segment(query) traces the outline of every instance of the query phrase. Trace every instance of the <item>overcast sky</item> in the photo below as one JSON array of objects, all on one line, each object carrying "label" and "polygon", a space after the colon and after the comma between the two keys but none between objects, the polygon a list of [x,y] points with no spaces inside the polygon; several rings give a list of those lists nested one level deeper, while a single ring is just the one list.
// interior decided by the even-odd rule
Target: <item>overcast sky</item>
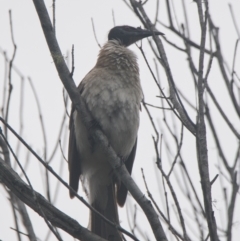
[{"label": "overcast sky", "polygon": [[[17,53],[13,64],[23,74],[25,83],[24,92],[24,109],[19,111],[21,81],[20,76],[13,71],[13,91],[10,108],[9,124],[19,131],[19,119],[22,113],[24,120],[23,138],[43,157],[43,137],[39,120],[36,102],[30,87],[27,77],[31,78],[37,91],[40,102],[47,135],[48,157],[49,157],[56,142],[64,110],[64,104],[62,96],[62,86],[50,54],[32,1],[22,0],[0,0],[0,49],[5,51],[10,59],[13,52],[11,40],[8,10],[12,11],[14,38],[17,45]],[[74,77],[77,86],[81,80],[95,64],[99,49],[93,33],[91,18],[94,22],[97,38],[101,46],[106,42],[108,32],[114,25],[114,19],[116,25],[142,26],[140,22],[122,0],[115,1],[107,0],[101,1],[57,0],[56,5],[56,35],[63,54],[67,57],[74,43],[75,68]],[[146,177],[150,184],[152,193],[156,195],[156,199],[160,201],[159,187],[156,183],[154,159],[155,155],[152,143],[152,136],[154,132],[144,110],[142,111],[138,142],[138,150],[132,175],[143,191],[146,194],[142,179],[140,167],[144,168]],[[223,46],[227,46],[224,50],[224,55],[231,67],[237,34],[233,26],[229,10],[228,3],[232,3],[238,23],[240,23],[240,1],[210,0],[210,10],[216,25],[221,27],[220,35]],[[189,81],[190,75],[185,69],[187,65],[186,56],[177,53],[165,43],[164,44],[177,86],[182,90],[190,90],[186,93],[191,100],[195,104],[195,93],[193,83]],[[70,200],[67,189],[62,186],[55,206],[75,219],[82,225],[86,227],[88,222],[88,210],[77,200]],[[7,195],[3,187],[0,187],[0,240],[6,241],[11,240],[16,240],[15,232],[9,228],[14,226],[10,205],[6,199]],[[146,101],[150,103],[160,105],[159,99],[155,97],[159,93],[139,51],[134,44],[130,48],[138,55],[140,67],[142,85]],[[195,149],[195,140],[185,128],[184,133],[188,139],[188,144],[183,147],[184,155],[196,183],[200,188]],[[40,193],[45,194],[44,186],[41,176],[45,172],[37,160],[30,156],[30,161],[27,172],[34,187]],[[198,18],[195,4],[191,0],[185,1],[190,20],[191,39],[199,43],[199,31]],[[30,212],[33,224],[39,226],[36,230],[38,236],[44,239],[47,226],[34,212]],[[211,177],[215,176],[217,172],[215,166],[217,158],[214,145],[210,138],[208,147],[210,156],[214,161],[210,162]],[[4,58],[0,54],[0,102],[2,107],[2,100],[4,73]],[[215,212],[218,218],[222,215],[221,208],[223,201],[220,194],[214,193],[213,199],[217,201]],[[228,110],[228,102],[220,97],[225,91],[225,85],[220,82],[217,86],[221,105]],[[153,20],[155,15],[156,1],[149,0],[145,7]],[[143,47],[150,64],[154,67],[153,57],[146,40],[142,40]],[[228,143],[224,146],[232,158],[235,154],[231,148],[237,144],[234,138],[230,137]],[[165,5],[160,0],[159,13],[161,21],[167,23],[166,10]],[[168,38],[177,43],[182,44],[180,40],[164,28],[158,25],[160,31],[164,32]],[[126,209],[122,208],[120,212],[120,219],[124,227],[129,230],[126,218]],[[174,1],[179,23],[183,22],[182,10],[178,12],[181,6],[179,1]],[[160,75],[165,93],[169,92],[165,74],[160,71]],[[51,164],[54,169],[59,170],[60,151]],[[153,111],[153,115],[158,124],[162,119],[160,111]],[[68,177],[67,165],[64,161],[62,177],[67,181]],[[45,1],[49,14],[52,14],[52,1]],[[23,164],[26,157],[26,151],[22,148],[20,154]],[[210,76],[213,84],[220,78],[218,74]],[[233,122],[239,131],[239,120],[233,116]],[[68,133],[62,136],[63,146],[68,140]],[[10,136],[11,144],[15,147],[17,142],[14,137]],[[141,222],[145,224],[145,218],[140,210],[139,215]],[[57,182],[54,177],[50,177],[53,189]],[[183,202],[182,204],[183,211],[188,208]],[[71,58],[65,60],[71,65]],[[63,151],[67,156],[67,147]],[[152,238],[151,230],[147,234]],[[239,67],[239,50],[237,62]],[[195,115],[190,116],[195,121]],[[179,123],[177,128],[179,137]],[[79,194],[84,195],[81,189]],[[51,240],[56,240],[52,235]],[[68,237],[64,233],[62,237]]]}]

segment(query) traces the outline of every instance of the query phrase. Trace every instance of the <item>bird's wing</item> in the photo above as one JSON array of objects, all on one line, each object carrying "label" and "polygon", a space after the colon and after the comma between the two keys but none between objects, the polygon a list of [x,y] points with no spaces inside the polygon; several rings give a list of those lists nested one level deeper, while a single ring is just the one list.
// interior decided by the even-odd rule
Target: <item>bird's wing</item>
[{"label": "bird's wing", "polygon": [[[76,111],[73,105],[72,106],[70,117],[69,127],[70,131],[69,138],[68,157],[69,177],[69,184],[77,193],[79,184],[79,180],[81,173],[81,159],[79,153],[79,152],[77,149],[75,133],[75,128],[74,124],[73,115],[74,111]],[[80,94],[82,93],[84,86],[83,82],[82,81],[78,87]],[[70,197],[72,198],[74,197],[74,193],[70,190],[69,191]]]},{"label": "bird's wing", "polygon": [[[120,206],[122,207],[125,203],[127,195],[128,190],[127,189],[123,183],[122,182],[118,185],[117,186],[117,201],[119,205]],[[133,164],[135,157],[137,145],[137,138],[130,154],[125,162],[125,165],[130,175],[131,175]]]}]

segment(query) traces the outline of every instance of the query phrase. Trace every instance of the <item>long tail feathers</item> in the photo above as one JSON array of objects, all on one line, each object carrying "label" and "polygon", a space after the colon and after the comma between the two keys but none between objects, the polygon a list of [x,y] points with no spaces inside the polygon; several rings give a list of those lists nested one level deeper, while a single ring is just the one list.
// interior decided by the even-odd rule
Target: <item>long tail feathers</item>
[{"label": "long tail feathers", "polygon": [[[108,224],[97,214],[95,212],[91,211],[91,213],[90,228],[92,232],[107,240],[112,241],[123,241],[121,233],[115,228],[115,227]],[[108,199],[106,207],[103,211],[96,202],[98,201],[95,201],[92,205],[96,210],[102,214],[108,219],[115,223],[119,224],[118,214],[115,193],[115,189],[114,184],[113,184],[109,186],[107,191],[108,195]]]}]

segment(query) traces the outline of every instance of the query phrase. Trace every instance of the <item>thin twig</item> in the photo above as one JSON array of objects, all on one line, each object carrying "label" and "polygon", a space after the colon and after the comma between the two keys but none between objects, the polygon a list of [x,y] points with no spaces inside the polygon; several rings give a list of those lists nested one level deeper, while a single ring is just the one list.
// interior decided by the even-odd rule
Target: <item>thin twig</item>
[{"label": "thin twig", "polygon": [[[24,91],[25,87],[24,89],[25,79],[23,78],[21,78],[20,96],[19,107],[19,125],[20,125],[19,129],[19,133],[22,137],[23,133],[23,130],[24,126],[23,121],[24,105],[24,99],[25,95]],[[18,156],[20,149],[20,141],[18,141],[16,148],[16,155]]]},{"label": "thin twig", "polygon": [[[6,112],[4,116],[5,116],[5,121],[8,122],[8,119],[10,107],[10,103],[13,86],[12,83],[12,70],[13,62],[15,58],[17,49],[17,46],[14,39],[13,30],[12,17],[11,10],[9,10],[9,20],[10,22],[11,38],[14,50],[13,51],[12,57],[9,63],[8,82],[8,95],[6,107]],[[6,128],[4,129],[6,138],[8,137],[7,133],[7,129]]]},{"label": "thin twig", "polygon": [[175,235],[182,240],[184,240],[183,236],[178,232],[177,231],[171,224],[169,217],[168,216],[168,220],[166,217],[160,209],[153,197],[148,187],[147,182],[145,177],[143,168],[141,168],[142,175],[144,182],[145,187],[147,191],[147,193],[149,197],[153,203],[155,207],[158,211],[161,216],[168,225],[171,232]]},{"label": "thin twig", "polygon": [[101,46],[98,41],[95,29],[94,21],[93,18],[91,18],[92,26],[93,31],[95,40],[97,44],[99,47],[100,49],[101,47]]},{"label": "thin twig", "polygon": [[116,26],[115,16],[114,11],[112,8],[112,13],[113,25]]},{"label": "thin twig", "polygon": [[230,12],[234,25],[236,31],[238,36],[239,39],[240,37],[240,32],[238,28],[237,22],[235,18],[234,11],[233,13],[232,5],[230,3],[228,4],[230,11]]},{"label": "thin twig", "polygon": [[158,109],[173,110],[170,108],[161,107],[154,105],[144,102],[145,105],[148,106]]},{"label": "thin twig", "polygon": [[56,34],[56,0],[51,0],[53,1],[52,6],[52,7],[53,13],[52,11],[53,15],[53,29],[55,36]]},{"label": "thin twig", "polygon": [[[44,143],[44,159],[47,160],[47,139],[45,125],[43,120],[43,116],[41,108],[39,99],[37,93],[37,92],[30,77],[28,77],[29,82],[34,95],[37,106],[39,117],[40,122],[41,126],[42,132]],[[46,183],[45,182],[47,196],[49,201],[50,203],[51,201],[51,194],[50,187],[49,174],[46,169],[45,171]]]},{"label": "thin twig", "polygon": [[167,178],[169,178],[177,161],[178,156],[179,157],[183,141],[183,124],[181,128],[181,133],[179,145],[177,142],[177,152],[173,162],[170,170],[167,176],[169,177]]},{"label": "thin twig", "polygon": [[75,68],[74,63],[74,45],[72,45],[72,52],[71,50],[72,58],[72,69],[70,75],[71,79],[73,76]]},{"label": "thin twig", "polygon": [[220,174],[216,174],[212,181],[210,182],[211,186],[212,186],[217,179],[219,175]]}]

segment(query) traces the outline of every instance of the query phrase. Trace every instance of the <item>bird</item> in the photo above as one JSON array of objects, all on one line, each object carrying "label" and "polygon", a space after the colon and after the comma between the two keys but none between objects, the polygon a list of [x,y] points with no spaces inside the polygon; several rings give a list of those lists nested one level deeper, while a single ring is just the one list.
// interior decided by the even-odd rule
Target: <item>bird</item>
[{"label": "bird", "polygon": [[[163,35],[163,33],[124,25],[125,26],[116,26],[109,31],[108,40],[100,50],[96,64],[88,73],[79,84],[78,89],[93,120],[87,128],[83,123],[81,114],[72,105],[69,128],[70,129],[68,155],[69,177],[69,184],[77,193],[80,179],[90,204],[94,208],[112,222],[119,225],[117,204],[122,207],[125,203],[128,191],[122,182],[118,179],[109,163],[110,158],[100,143],[92,138],[88,128],[93,125],[101,130],[108,139],[109,143],[129,172],[131,174],[137,146],[137,137],[139,125],[139,116],[143,94],[140,82],[138,62],[136,54],[127,47],[136,42],[150,36],[157,35]],[[116,241],[123,241],[122,235],[115,227],[108,224],[95,212],[90,210],[89,230],[107,240]],[[70,197],[72,198],[76,195],[70,189]]]}]

